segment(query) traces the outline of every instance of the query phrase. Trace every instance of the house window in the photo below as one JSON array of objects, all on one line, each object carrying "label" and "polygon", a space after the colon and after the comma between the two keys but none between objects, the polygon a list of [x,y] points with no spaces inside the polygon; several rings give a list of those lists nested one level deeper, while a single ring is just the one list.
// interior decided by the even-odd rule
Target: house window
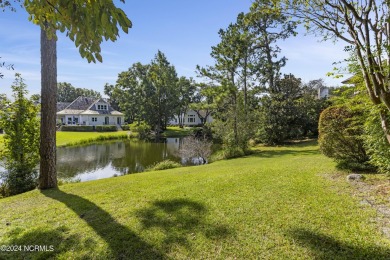
[{"label": "house window", "polygon": [[98,103],[97,108],[99,110],[107,110],[107,105],[99,105]]},{"label": "house window", "polygon": [[96,117],[92,117],[92,122],[97,122],[97,118]]},{"label": "house window", "polygon": [[195,115],[188,115],[187,122],[190,123],[195,123]]}]

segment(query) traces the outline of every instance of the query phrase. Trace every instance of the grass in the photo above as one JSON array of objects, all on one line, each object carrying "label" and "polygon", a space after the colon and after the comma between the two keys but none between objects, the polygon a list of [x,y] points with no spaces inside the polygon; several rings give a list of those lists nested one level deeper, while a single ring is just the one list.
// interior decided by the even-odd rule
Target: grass
[{"label": "grass", "polygon": [[153,171],[164,170],[176,168],[181,167],[183,166],[179,163],[172,161],[168,159],[157,163],[156,163],[148,168],[147,171]]},{"label": "grass", "polygon": [[195,127],[185,127],[181,128],[176,126],[171,126],[173,127],[167,127],[167,129],[162,133],[162,137],[183,137],[191,135],[194,129],[198,129]]},{"label": "grass", "polygon": [[[56,139],[57,147],[80,145],[91,143],[108,140],[123,139],[129,138],[128,131],[118,131],[114,132],[57,132]],[[3,139],[3,135],[0,135],[0,152],[4,146]],[[131,136],[134,137],[134,135]]]},{"label": "grass", "polygon": [[371,207],[361,204],[357,198],[350,195],[351,185],[343,178],[339,180],[323,177],[335,173],[334,163],[320,154],[315,143],[307,142],[302,144],[274,148],[262,147],[252,155],[242,158],[220,161],[207,165],[179,168],[156,172],[149,172],[87,182],[62,185],[59,190],[34,191],[0,200],[0,245],[45,245],[54,247],[54,251],[44,252],[0,252],[0,259],[51,259],[264,259],[390,259],[390,241],[381,235],[375,219],[378,215]]},{"label": "grass", "polygon": [[117,131],[115,132],[57,132],[57,147],[77,145],[91,143],[99,141],[118,139],[125,139],[129,137],[128,132],[129,131]]},{"label": "grass", "polygon": [[[115,132],[57,132],[57,147],[69,146],[80,145],[102,141],[106,140],[123,139],[129,138],[129,131],[119,131]],[[185,128],[173,127],[168,127],[166,131],[162,135],[162,137],[182,137],[187,136],[191,134],[194,128],[190,128],[186,127]],[[0,151],[4,148],[3,142],[3,135],[0,135]],[[134,132],[131,137],[138,137]]]}]

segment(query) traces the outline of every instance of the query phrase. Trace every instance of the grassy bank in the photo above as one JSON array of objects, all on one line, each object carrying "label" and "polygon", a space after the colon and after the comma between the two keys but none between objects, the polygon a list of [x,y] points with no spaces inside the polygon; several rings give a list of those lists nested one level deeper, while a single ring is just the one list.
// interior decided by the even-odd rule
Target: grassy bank
[{"label": "grassy bank", "polygon": [[390,254],[390,241],[382,236],[375,221],[377,212],[350,195],[351,185],[344,179],[336,180],[326,177],[334,174],[334,163],[320,154],[314,142],[296,145],[274,148],[259,148],[258,152],[245,158],[220,161],[207,165],[136,174],[102,180],[64,185],[58,190],[36,191],[0,200],[0,245],[53,245],[53,252],[0,252],[0,259],[26,258],[91,259],[258,259],[387,259]]},{"label": "grassy bank", "polygon": [[184,127],[182,128],[178,127],[174,126],[176,127],[167,127],[167,129],[162,133],[162,137],[183,137],[191,135],[193,133],[194,129],[198,129],[195,127]]},{"label": "grassy bank", "polygon": [[67,146],[78,145],[96,142],[99,141],[119,139],[125,139],[129,137],[128,131],[118,131],[116,132],[57,132],[57,147]]},{"label": "grassy bank", "polygon": [[[118,131],[116,132],[57,132],[57,147],[80,145],[96,142],[108,140],[125,139],[129,137],[129,131]],[[162,135],[162,137],[182,137],[187,136],[191,134],[194,128],[189,128],[169,127]],[[3,147],[3,135],[0,135],[0,152]],[[137,137],[137,133],[131,133],[132,137]]]},{"label": "grassy bank", "polygon": [[[107,140],[125,139],[130,137],[128,131],[118,131],[116,132],[57,132],[56,135],[57,147],[69,146],[86,144],[91,143]],[[0,135],[0,152],[4,146],[3,139],[3,135]],[[136,135],[132,134],[133,138]]]}]

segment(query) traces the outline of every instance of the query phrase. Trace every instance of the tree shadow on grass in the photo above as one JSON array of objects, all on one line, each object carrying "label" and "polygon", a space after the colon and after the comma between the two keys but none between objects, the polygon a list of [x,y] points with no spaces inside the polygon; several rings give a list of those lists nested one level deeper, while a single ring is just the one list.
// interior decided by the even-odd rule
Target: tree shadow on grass
[{"label": "tree shadow on grass", "polygon": [[9,251],[0,251],[0,259],[49,259],[54,257],[71,249],[80,244],[78,235],[66,235],[69,229],[65,227],[59,227],[55,229],[45,230],[36,229],[25,232],[22,236],[18,235],[23,232],[21,228],[17,228],[11,231],[9,235],[16,238],[11,239],[7,244]]},{"label": "tree shadow on grass", "polygon": [[351,245],[345,242],[336,240],[330,236],[303,229],[295,229],[290,232],[290,235],[302,245],[309,248],[313,253],[316,259],[361,259],[382,259],[386,260],[390,259],[390,248],[387,248],[376,246],[367,247]]},{"label": "tree shadow on grass", "polygon": [[160,200],[153,202],[151,206],[147,208],[139,210],[136,214],[142,224],[144,229],[151,230],[157,230],[163,233],[163,239],[162,244],[164,248],[164,251],[168,252],[177,246],[182,246],[191,250],[192,242],[200,236],[208,239],[215,240],[223,239],[233,234],[233,231],[223,225],[216,225],[209,222],[206,218],[207,208],[203,205],[197,202],[186,199],[173,199],[171,200]]},{"label": "tree shadow on grass", "polygon": [[52,189],[54,190],[41,191],[44,195],[63,203],[70,209],[74,211],[84,221],[107,243],[111,251],[109,257],[113,259],[166,259],[164,255],[151,245],[142,240],[139,236],[118,222],[108,213],[92,202],[77,195],[66,193],[60,190]]}]

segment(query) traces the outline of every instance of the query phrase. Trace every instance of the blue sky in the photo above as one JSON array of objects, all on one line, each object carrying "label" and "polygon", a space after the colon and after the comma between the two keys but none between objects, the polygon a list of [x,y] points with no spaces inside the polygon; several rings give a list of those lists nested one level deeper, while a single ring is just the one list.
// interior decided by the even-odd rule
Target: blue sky
[{"label": "blue sky", "polygon": [[[115,84],[118,73],[128,69],[134,62],[148,63],[160,49],[165,54],[170,62],[174,65],[179,76],[196,77],[195,69],[197,65],[204,66],[213,64],[210,55],[211,47],[219,43],[218,30],[227,27],[229,23],[234,22],[239,12],[248,12],[252,0],[202,0],[194,1],[172,0],[163,1],[153,0],[143,1],[127,0],[126,4],[118,3],[133,23],[133,27],[128,34],[121,33],[120,38],[115,42],[106,42],[102,44],[103,63],[92,64],[81,58],[73,42],[68,39],[63,35],[59,35],[57,46],[58,52],[58,82],[70,82],[73,86],[93,89],[102,92],[105,83]],[[39,27],[28,21],[26,12],[22,9],[15,13],[9,12],[0,12],[0,56],[4,62],[14,64],[15,70],[11,71],[1,70],[5,77],[0,80],[0,93],[10,94],[10,87],[14,79],[14,72],[21,73],[31,94],[40,93],[40,49],[39,40],[40,34]],[[340,85],[340,79],[327,78],[325,74],[333,69],[332,63],[342,60],[346,57],[341,44],[335,45],[330,42],[319,42],[319,39],[302,34],[279,43],[283,53],[288,58],[287,65],[283,68],[282,73],[292,73],[306,82],[313,79],[324,78],[327,85]]]}]

